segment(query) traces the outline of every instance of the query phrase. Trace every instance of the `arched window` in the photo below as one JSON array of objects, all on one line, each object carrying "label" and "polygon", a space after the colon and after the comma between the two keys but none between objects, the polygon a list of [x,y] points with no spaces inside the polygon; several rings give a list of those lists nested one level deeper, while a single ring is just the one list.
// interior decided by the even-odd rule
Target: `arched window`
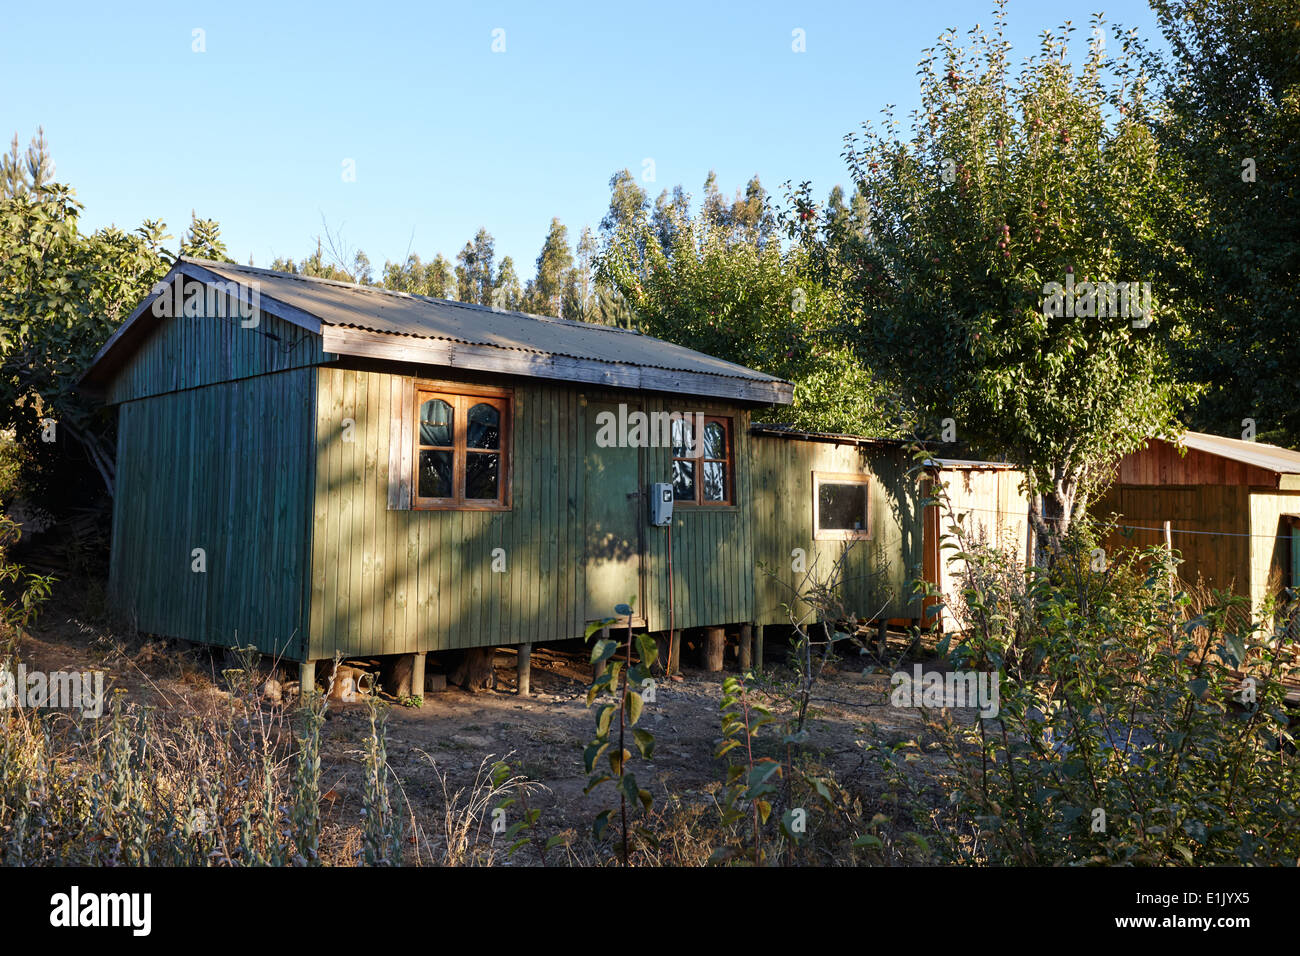
[{"label": "arched window", "polygon": [[673,448],[672,479],[675,500],[684,504],[709,505],[730,505],[735,504],[732,429],[732,418],[697,415],[685,415],[672,420],[672,438]]},{"label": "arched window", "polygon": [[484,389],[461,393],[430,387],[416,387],[418,426],[415,432],[413,506],[424,509],[502,510],[509,507],[508,464],[509,392]]}]

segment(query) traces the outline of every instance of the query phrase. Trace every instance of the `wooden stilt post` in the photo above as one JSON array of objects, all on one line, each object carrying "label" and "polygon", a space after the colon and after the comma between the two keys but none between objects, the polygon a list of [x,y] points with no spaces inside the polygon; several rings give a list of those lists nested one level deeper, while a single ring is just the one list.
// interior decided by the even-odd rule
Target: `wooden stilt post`
[{"label": "wooden stilt post", "polygon": [[739,653],[739,667],[742,674],[749,672],[752,667],[752,625],[745,624],[741,627]]},{"label": "wooden stilt post", "polygon": [[1173,603],[1173,598],[1176,592],[1176,575],[1173,558],[1172,531],[1171,521],[1167,520],[1163,522],[1163,535],[1169,563],[1168,578],[1168,585],[1170,593],[1170,611],[1171,615],[1170,626],[1170,649],[1175,648],[1177,637],[1177,611]]},{"label": "wooden stilt post", "polygon": [[755,630],[755,646],[754,650],[755,666],[756,671],[761,673],[764,668],[764,624],[757,624]]},{"label": "wooden stilt post", "polygon": [[680,663],[682,636],[682,632],[678,630],[670,632],[670,643],[668,659],[667,672],[670,677],[680,673]]},{"label": "wooden stilt post", "polygon": [[414,654],[410,684],[410,692],[411,696],[423,698],[425,691],[425,676],[426,654],[422,652]]},{"label": "wooden stilt post", "polygon": [[705,669],[710,672],[716,673],[723,671],[725,646],[725,629],[721,627],[710,627],[706,629],[705,654]]},{"label": "wooden stilt post", "polygon": [[303,697],[315,691],[315,661],[304,661],[299,664],[299,682],[300,686],[299,693]]},{"label": "wooden stilt post", "polygon": [[1163,530],[1164,542],[1169,558],[1168,584],[1172,595],[1175,589],[1175,574],[1173,566],[1173,554],[1171,521],[1167,520],[1163,522]]},{"label": "wooden stilt post", "polygon": [[517,663],[517,695],[526,697],[530,695],[531,643],[524,643],[518,646]]}]

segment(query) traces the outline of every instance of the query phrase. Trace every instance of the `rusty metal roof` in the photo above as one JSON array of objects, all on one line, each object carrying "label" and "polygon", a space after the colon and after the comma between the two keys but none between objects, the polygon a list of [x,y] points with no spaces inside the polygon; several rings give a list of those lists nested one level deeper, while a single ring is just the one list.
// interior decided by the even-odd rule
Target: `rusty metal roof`
[{"label": "rusty metal roof", "polygon": [[1222,457],[1281,474],[1300,474],[1300,452],[1264,443],[1222,437],[1204,433],[1186,431],[1178,443],[1190,449]]},{"label": "rusty metal roof", "polygon": [[256,283],[261,299],[284,304],[315,317],[325,326],[362,330],[397,337],[432,340],[624,366],[636,366],[727,378],[790,388],[782,379],[631,330],[494,308],[246,266],[182,257],[181,262],[198,266],[225,280],[246,284]]},{"label": "rusty metal roof", "polygon": [[751,434],[791,439],[838,444],[903,446],[906,442],[900,439],[867,437],[838,433],[806,431],[795,427],[776,423],[753,422],[749,429]]}]

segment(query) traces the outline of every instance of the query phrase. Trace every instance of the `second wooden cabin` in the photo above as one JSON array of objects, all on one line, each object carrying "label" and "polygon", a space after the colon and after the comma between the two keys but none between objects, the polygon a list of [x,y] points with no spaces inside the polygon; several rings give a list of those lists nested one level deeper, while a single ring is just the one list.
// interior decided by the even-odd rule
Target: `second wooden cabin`
[{"label": "second wooden cabin", "polygon": [[1231,591],[1249,599],[1253,613],[1282,587],[1300,587],[1300,538],[1295,531],[1300,519],[1300,452],[1262,443],[1188,431],[1176,443],[1154,439],[1120,461],[1114,484],[1092,509],[1099,518],[1117,514],[1118,527],[1107,548],[1163,546],[1165,521],[1169,522],[1172,545],[1183,561],[1178,572],[1185,582]]}]

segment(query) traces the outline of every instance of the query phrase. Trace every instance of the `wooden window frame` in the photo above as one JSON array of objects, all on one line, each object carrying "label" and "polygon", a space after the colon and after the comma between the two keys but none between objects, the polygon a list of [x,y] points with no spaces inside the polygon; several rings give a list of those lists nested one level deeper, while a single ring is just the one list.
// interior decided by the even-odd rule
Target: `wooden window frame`
[{"label": "wooden window frame", "polygon": [[[508,511],[512,509],[511,490],[512,464],[511,460],[513,404],[513,390],[435,381],[415,381],[413,389],[412,451],[410,505],[411,510],[438,511]],[[419,496],[419,466],[421,449],[448,449],[452,451],[452,496],[443,498]],[[452,446],[424,446],[420,440],[420,414],[423,403],[433,397],[448,402],[454,408]],[[465,498],[466,465],[470,454],[499,454],[498,499]],[[499,410],[501,420],[499,449],[492,452],[468,449],[468,412],[475,405],[485,401]]]},{"label": "wooden window frame", "polygon": [[[735,468],[734,417],[691,412],[683,414],[683,418],[694,424],[697,414],[701,415],[704,429],[712,422],[721,423],[725,432],[725,458],[705,458],[704,453],[704,440],[703,429],[696,439],[697,456],[676,456],[674,447],[670,447],[673,463],[679,461],[695,463],[695,499],[676,499],[674,491],[674,508],[733,508],[737,506],[736,495]],[[703,466],[705,462],[722,462],[724,469],[725,486],[723,500],[704,500]]]},{"label": "wooden window frame", "polygon": [[[812,471],[812,509],[814,540],[871,540],[871,503],[870,496],[871,476],[851,473]],[[862,486],[864,498],[864,526],[861,530],[849,529],[822,529],[820,525],[820,488],[822,484],[854,484]]]}]

